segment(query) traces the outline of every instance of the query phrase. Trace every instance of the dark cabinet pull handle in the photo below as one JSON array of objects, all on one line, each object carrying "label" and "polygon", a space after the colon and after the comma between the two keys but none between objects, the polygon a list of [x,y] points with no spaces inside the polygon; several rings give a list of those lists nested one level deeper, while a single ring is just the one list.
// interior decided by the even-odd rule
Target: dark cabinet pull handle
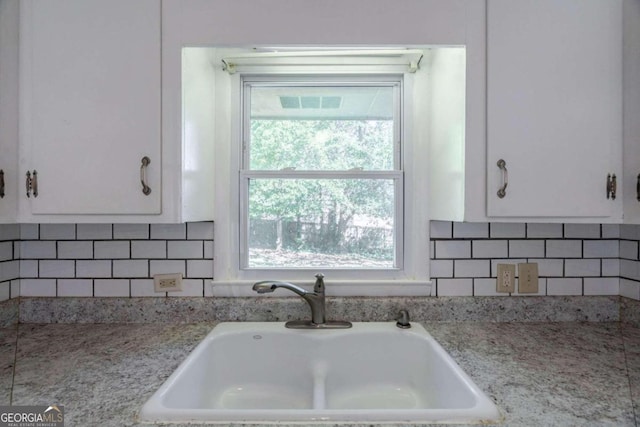
[{"label": "dark cabinet pull handle", "polygon": [[498,197],[500,198],[504,198],[506,194],[506,190],[508,183],[508,171],[506,167],[506,162],[502,159],[500,159],[497,163],[497,165],[500,169],[502,172],[502,185],[497,192]]},{"label": "dark cabinet pull handle", "polygon": [[37,198],[38,196],[38,183],[37,174],[38,174],[36,170],[34,170],[32,176],[32,193],[34,198]]},{"label": "dark cabinet pull handle", "polygon": [[615,200],[616,199],[617,187],[617,178],[615,174],[608,174],[607,177],[607,199]]},{"label": "dark cabinet pull handle", "polygon": [[31,172],[29,171],[27,171],[26,176],[26,183],[25,181],[26,189],[26,197],[29,198],[30,198],[31,188],[32,183],[31,176]]},{"label": "dark cabinet pull handle", "polygon": [[0,169],[0,198],[3,198],[5,195],[5,188],[4,171]]},{"label": "dark cabinet pull handle", "polygon": [[33,173],[27,170],[25,183],[26,187],[26,194],[27,198],[31,197],[32,194],[35,199],[38,195],[37,171],[33,169]]},{"label": "dark cabinet pull handle", "polygon": [[636,191],[637,193],[637,199],[640,203],[640,174],[638,174],[637,179]]},{"label": "dark cabinet pull handle", "polygon": [[144,195],[148,195],[151,193],[151,189],[147,184],[146,170],[148,165],[150,164],[150,160],[149,157],[145,156],[141,159],[140,176],[140,178],[142,186],[142,191]]}]

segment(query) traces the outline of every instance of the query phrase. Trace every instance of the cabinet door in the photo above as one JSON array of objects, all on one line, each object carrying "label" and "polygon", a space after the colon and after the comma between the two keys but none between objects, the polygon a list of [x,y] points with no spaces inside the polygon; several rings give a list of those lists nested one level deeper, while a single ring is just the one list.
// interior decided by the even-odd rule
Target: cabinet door
[{"label": "cabinet door", "polygon": [[640,0],[626,0],[624,4],[624,82],[624,175],[625,192],[624,197],[624,223],[640,224],[640,218]]},{"label": "cabinet door", "polygon": [[[614,158],[621,151],[622,101],[621,85],[622,81],[622,13],[621,0],[488,0],[487,74],[487,146],[488,216],[557,217],[606,217],[619,208],[619,202],[606,199],[606,179],[608,173],[615,173],[620,180],[619,159]],[[497,165],[499,159],[505,160],[508,173],[508,184],[505,197],[500,199],[496,193],[502,183],[502,174]]]},{"label": "cabinet door", "polygon": [[19,7],[18,0],[0,0],[0,173],[0,223],[11,223],[16,221],[17,209],[17,190],[18,174],[17,170],[18,130],[18,13]]},{"label": "cabinet door", "polygon": [[[160,212],[161,133],[160,128],[160,69],[160,0],[67,0],[63,1],[33,0],[21,2],[21,124],[21,177],[28,171],[37,170],[38,196],[30,198],[30,213],[35,214],[146,214]],[[141,163],[144,156],[152,160],[144,172],[152,192],[148,195],[142,194]]]}]

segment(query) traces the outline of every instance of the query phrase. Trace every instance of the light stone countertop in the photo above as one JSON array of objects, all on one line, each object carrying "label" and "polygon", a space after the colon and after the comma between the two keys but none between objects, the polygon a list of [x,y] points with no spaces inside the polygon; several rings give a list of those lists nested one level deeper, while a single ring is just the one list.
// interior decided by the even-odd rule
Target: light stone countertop
[{"label": "light stone countertop", "polygon": [[[544,323],[422,322],[425,327],[484,392],[495,401],[505,417],[504,426],[638,426],[640,421],[637,413],[640,406],[640,328],[615,322],[593,323]],[[138,426],[137,413],[143,404],[214,325],[210,322],[194,324],[24,324],[0,330],[0,404],[26,405],[31,404],[47,405],[55,403],[65,405],[65,426]]]}]

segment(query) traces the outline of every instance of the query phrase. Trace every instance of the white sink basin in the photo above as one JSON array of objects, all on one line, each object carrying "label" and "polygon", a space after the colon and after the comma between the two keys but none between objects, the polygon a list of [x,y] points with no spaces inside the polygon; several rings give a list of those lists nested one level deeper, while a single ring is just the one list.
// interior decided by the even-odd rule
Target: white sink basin
[{"label": "white sink basin", "polygon": [[142,408],[140,416],[143,421],[160,422],[323,422],[442,422],[481,423],[500,420],[499,411],[491,400],[487,398],[422,326],[414,322],[411,329],[399,329],[392,323],[354,323],[352,329],[336,330],[287,330],[282,323],[247,323],[221,323],[215,327]]}]

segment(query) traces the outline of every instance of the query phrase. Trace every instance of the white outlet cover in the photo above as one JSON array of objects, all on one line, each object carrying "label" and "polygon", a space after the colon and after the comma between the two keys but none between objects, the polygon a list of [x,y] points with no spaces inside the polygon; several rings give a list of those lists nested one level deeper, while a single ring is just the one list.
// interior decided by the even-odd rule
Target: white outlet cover
[{"label": "white outlet cover", "polygon": [[155,292],[178,292],[183,290],[182,281],[182,273],[173,273],[169,274],[157,274],[153,276],[154,282],[154,288]]}]

